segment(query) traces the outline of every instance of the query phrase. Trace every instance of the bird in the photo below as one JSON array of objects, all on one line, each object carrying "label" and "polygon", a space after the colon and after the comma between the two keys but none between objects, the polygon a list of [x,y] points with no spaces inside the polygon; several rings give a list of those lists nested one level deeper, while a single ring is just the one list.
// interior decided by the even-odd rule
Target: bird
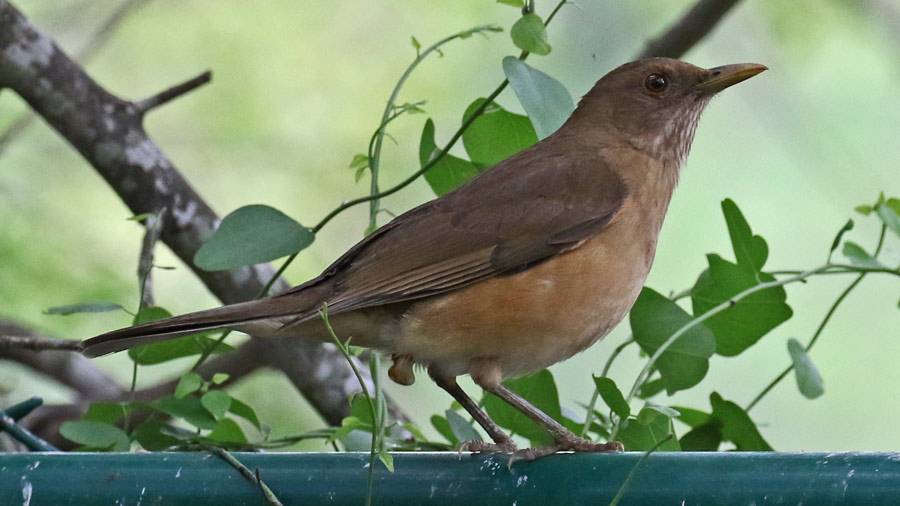
[{"label": "bird", "polygon": [[[471,441],[466,447],[473,452],[504,452],[530,459],[560,451],[611,451],[623,448],[615,441],[602,443],[580,438],[503,384],[504,380],[532,374],[587,349],[616,327],[635,303],[653,263],[660,229],[692,143],[701,113],[716,93],[768,69],[749,62],[705,69],[677,59],[649,58],[623,64],[606,74],[584,95],[567,121],[553,134],[488,169],[452,191],[401,214],[354,245],[314,279],[267,298],[200,311],[109,332],[80,342],[83,355],[93,357],[199,332],[227,328],[263,338],[303,338],[330,342],[333,334],[393,358],[388,377],[400,384],[411,384],[415,378],[413,366],[423,366],[435,383],[459,402],[494,442]],[[468,374],[479,387],[499,397],[544,428],[554,440],[551,445],[522,450],[457,383],[456,378]]]}]

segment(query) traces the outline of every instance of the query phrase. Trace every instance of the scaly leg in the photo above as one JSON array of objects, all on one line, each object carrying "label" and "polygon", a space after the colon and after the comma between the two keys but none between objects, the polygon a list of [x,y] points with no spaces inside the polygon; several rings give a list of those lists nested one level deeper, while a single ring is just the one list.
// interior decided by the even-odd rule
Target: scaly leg
[{"label": "scaly leg", "polygon": [[624,446],[620,442],[597,443],[577,436],[559,423],[541,411],[525,399],[501,384],[491,385],[482,385],[487,390],[505,401],[547,430],[556,443],[550,446],[526,449],[517,451],[514,456],[529,460],[561,451],[571,450],[578,452],[605,452],[623,450]]},{"label": "scaly leg", "polygon": [[463,448],[476,452],[491,451],[508,453],[515,452],[517,448],[514,442],[463,390],[458,384],[454,378],[446,378],[429,370],[430,375],[437,385],[449,393],[475,420],[487,433],[493,440],[494,444],[477,441],[465,442]]}]

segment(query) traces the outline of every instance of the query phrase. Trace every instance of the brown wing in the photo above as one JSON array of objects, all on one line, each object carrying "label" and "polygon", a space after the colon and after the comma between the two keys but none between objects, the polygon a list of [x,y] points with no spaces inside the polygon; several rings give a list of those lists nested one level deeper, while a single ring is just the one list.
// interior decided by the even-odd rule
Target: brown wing
[{"label": "brown wing", "polygon": [[[530,149],[502,162],[458,189],[401,215],[352,248],[327,269],[320,277],[289,292],[295,292],[328,279],[334,291],[326,300],[330,312],[334,313],[378,305],[406,301],[442,293],[495,276],[521,271],[574,247],[601,231],[623,204],[628,189],[622,180],[598,154],[572,153],[544,141],[539,151]],[[290,325],[312,318],[314,314],[298,314]]]}]

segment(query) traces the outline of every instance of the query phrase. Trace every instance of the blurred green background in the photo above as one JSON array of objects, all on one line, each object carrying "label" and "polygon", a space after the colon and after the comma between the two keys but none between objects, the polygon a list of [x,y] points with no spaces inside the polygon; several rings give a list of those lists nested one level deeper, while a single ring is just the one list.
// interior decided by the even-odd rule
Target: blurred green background
[{"label": "blurred green background", "polygon": [[[520,12],[490,0],[360,2],[342,0],[241,2],[233,1],[150,0],[129,16],[86,69],[110,91],[131,100],[145,97],[210,68],[214,82],[150,114],[147,125],[149,133],[220,215],[250,203],[266,203],[311,226],[342,200],[366,194],[368,178],[355,185],[347,163],[365,147],[397,78],[415,56],[410,36],[427,45],[452,32],[493,22],[508,31],[451,43],[440,58],[429,58],[408,82],[399,102],[429,100],[424,109],[436,121],[438,144],[447,141],[471,100],[488,93],[502,80],[501,57],[518,53],[507,34]],[[704,254],[717,251],[730,259],[731,248],[718,203],[732,197],[771,248],[768,269],[803,269],[823,264],[832,238],[858,204],[873,203],[879,192],[900,196],[900,92],[900,3],[895,0],[745,0],[685,59],[703,67],[738,62],[766,63],[770,71],[721,95],[705,113],[663,231],[648,284],[664,294],[690,287],[706,264]],[[125,313],[60,317],[41,314],[48,307],[89,300],[111,300],[133,308],[137,303],[136,261],[143,231],[102,179],[56,134],[39,122],[0,155],[0,315],[62,337],[81,339],[131,322]],[[813,402],[801,397],[791,376],[751,413],[769,442],[778,450],[894,450],[900,447],[898,388],[900,384],[900,281],[871,275],[840,309],[811,355],[824,377],[826,394]],[[628,2],[585,0],[564,7],[549,29],[552,53],[528,62],[562,81],[577,99],[605,72],[628,60],[694,2],[686,0]],[[715,356],[705,382],[662,402],[706,409],[712,389],[743,406],[790,362],[785,343],[792,336],[806,343],[830,304],[852,278],[834,276],[787,288],[795,316],[741,356],[730,359]],[[94,29],[120,2],[109,0],[15,0],[14,4],[70,53],[83,45]],[[276,434],[297,433],[322,423],[281,375],[265,372],[234,387],[234,396],[252,404]],[[310,278],[361,237],[367,221],[363,205],[331,222],[286,273],[294,285]],[[553,368],[563,405],[575,409],[591,397],[591,373],[598,373],[609,352],[628,335],[624,325],[595,347]],[[177,314],[218,304],[163,246],[156,263],[179,268],[155,273],[157,303]],[[392,124],[382,164],[383,186],[399,181],[418,167],[418,139],[426,116],[414,114]],[[0,367],[2,406],[36,394],[61,403],[68,393],[6,361]],[[420,425],[449,405],[450,398],[422,376],[412,388],[389,386],[389,391]],[[434,196],[422,181],[385,201],[385,206],[397,213]],[[642,364],[633,348],[618,361],[611,374],[623,388],[632,383]],[[857,226],[848,236],[871,250],[879,232],[875,220],[856,216]],[[0,94],[0,130],[26,106],[11,92]],[[126,356],[99,359],[98,364],[125,383],[131,372]],[[143,368],[142,385],[179,373],[178,367]],[[498,98],[505,108],[522,111],[510,89]],[[900,259],[898,241],[887,242],[887,254]],[[538,12],[545,16],[555,2],[538,0]],[[303,447],[324,450],[320,442]]]}]

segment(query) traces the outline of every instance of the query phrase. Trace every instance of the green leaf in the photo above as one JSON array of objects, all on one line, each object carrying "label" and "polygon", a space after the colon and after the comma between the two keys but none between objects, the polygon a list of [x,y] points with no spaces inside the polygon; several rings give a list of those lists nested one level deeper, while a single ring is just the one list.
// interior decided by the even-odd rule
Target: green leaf
[{"label": "green leaf", "polygon": [[53,315],[68,315],[80,313],[94,313],[107,312],[124,309],[121,305],[109,302],[98,301],[96,302],[87,302],[51,307],[44,311],[44,314]]},{"label": "green leaf", "polygon": [[267,262],[299,252],[311,244],[315,236],[311,231],[276,209],[263,205],[249,205],[235,210],[224,218],[218,228],[196,253],[194,261],[197,267],[207,271],[227,270],[239,267]]},{"label": "green leaf", "polygon": [[232,397],[229,409],[229,412],[250,422],[258,430],[262,430],[261,423],[253,408],[237,399]]},{"label": "green leaf", "polygon": [[482,439],[480,434],[475,430],[473,426],[460,415],[452,410],[445,410],[445,416],[454,435],[458,441],[481,441]]},{"label": "green leaf", "polygon": [[[440,196],[456,188],[478,173],[479,169],[469,161],[452,155],[446,154],[430,169],[423,176],[437,196]],[[435,128],[433,121],[429,118],[425,124],[420,143],[420,162],[423,167],[436,155],[438,149],[434,140]]]},{"label": "green leaf", "polygon": [[891,198],[875,208],[876,213],[885,225],[897,235],[900,236],[900,200],[895,198]]},{"label": "green leaf", "polygon": [[560,128],[571,115],[575,108],[574,102],[569,92],[562,83],[550,76],[531,67],[523,61],[510,55],[503,59],[503,70],[515,93],[531,121],[539,138],[546,138]]},{"label": "green leaf", "polygon": [[132,437],[136,441],[147,451],[162,451],[174,446],[180,444],[181,440],[163,432],[164,427],[171,429],[172,427],[165,424],[157,418],[151,418],[137,426],[132,433]]},{"label": "green leaf", "polygon": [[812,361],[802,344],[795,339],[792,338],[788,340],[788,350],[794,366],[794,370],[798,388],[803,396],[809,399],[814,399],[822,395],[824,392],[823,380],[818,370]]},{"label": "green leaf", "polygon": [[355,170],[355,182],[359,182],[366,170],[369,166],[369,159],[367,155],[363,154],[355,154],[348,168]]},{"label": "green leaf", "polygon": [[711,414],[695,409],[679,406],[673,406],[672,408],[676,410],[680,414],[675,418],[684,423],[693,428],[694,428],[707,423],[711,420]]},{"label": "green leaf", "polygon": [[[617,439],[622,442],[628,451],[648,451],[671,434],[675,434],[671,419],[645,407],[641,411],[636,419],[630,419],[628,424],[618,432]],[[680,451],[679,442],[673,438],[659,446],[660,451]],[[638,423],[642,418],[649,423]]]},{"label": "green leaf", "polygon": [[[669,394],[692,387],[701,381],[706,374],[709,366],[708,359],[716,350],[716,341],[714,335],[701,323],[693,326],[665,350],[653,366],[661,373],[662,380]],[[630,312],[630,323],[635,340],[645,352],[651,355],[678,330],[694,319],[676,303],[645,286]]]},{"label": "green leaf", "polygon": [[758,235],[753,235],[750,226],[737,206],[731,199],[724,199],[721,205],[726,222],[736,259],[738,265],[754,273],[760,272],[768,256],[768,247],[764,239]]},{"label": "green leaf", "polygon": [[844,242],[843,255],[848,258],[851,264],[859,267],[870,268],[883,268],[884,266],[857,244],[850,241]]},{"label": "green leaf", "polygon": [[113,424],[122,419],[127,413],[125,405],[119,403],[103,402],[90,403],[89,409],[82,415],[82,420],[98,422],[109,424]]},{"label": "green leaf", "polygon": [[235,348],[223,342],[219,343],[217,339],[210,338],[206,335],[197,334],[175,339],[143,345],[128,351],[129,357],[140,365],[154,365],[189,356],[198,355],[202,353],[207,349],[215,347],[211,353],[220,354],[234,351]]},{"label": "green leaf", "polygon": [[134,324],[137,325],[172,317],[172,314],[163,307],[155,306],[142,307],[136,318]]},{"label": "green leaf", "polygon": [[521,8],[524,7],[524,0],[496,0],[498,4],[499,3],[509,5],[515,7]]},{"label": "green leaf", "polygon": [[845,233],[853,229],[854,223],[852,219],[849,219],[836,235],[830,248],[830,252],[834,252],[839,245]]},{"label": "green leaf", "polygon": [[352,396],[350,401],[351,405],[351,416],[354,416],[364,424],[370,426],[374,426],[374,420],[372,410],[367,397],[364,394],[360,393]]},{"label": "green leaf", "polygon": [[874,209],[871,205],[862,205],[854,207],[854,210],[859,213],[865,216],[867,216],[871,214]]},{"label": "green leaf", "polygon": [[642,420],[642,416],[646,417],[651,413],[656,413],[656,416],[664,416],[672,419],[676,418],[681,414],[675,409],[654,403],[650,401],[646,401],[644,409],[639,414],[637,418],[639,423],[643,423],[645,424],[649,423],[647,417]]},{"label": "green leaf", "polygon": [[120,452],[124,452],[130,450],[130,441],[128,435],[117,427],[108,423],[80,420],[66,422],[61,425],[59,431],[62,436],[76,443],[86,446]]},{"label": "green leaf", "polygon": [[229,374],[225,373],[215,373],[212,377],[211,382],[214,384],[219,385],[227,381],[230,376]]},{"label": "green leaf", "polygon": [[385,465],[389,472],[394,473],[394,464],[393,457],[390,453],[385,450],[383,450],[378,453],[379,460]]},{"label": "green leaf", "polygon": [[640,386],[637,396],[640,398],[645,399],[652,397],[665,389],[665,381],[661,378],[656,378],[646,382]]},{"label": "green leaf", "polygon": [[218,420],[221,420],[230,409],[232,401],[231,397],[226,392],[219,390],[210,390],[203,395],[200,400],[203,407]]},{"label": "green leaf", "polygon": [[211,430],[215,429],[217,425],[217,421],[202,405],[199,399],[193,396],[189,396],[179,399],[173,396],[166,396],[155,400],[147,404],[150,407],[174,417],[179,418],[200,429]]},{"label": "green leaf", "polygon": [[540,55],[545,55],[549,54],[552,48],[548,42],[547,32],[542,19],[536,14],[530,13],[525,15],[514,23],[510,31],[510,35],[515,45],[524,51]]},{"label": "green leaf", "polygon": [[713,410],[712,417],[722,422],[722,433],[724,440],[734,443],[738,451],[769,451],[773,450],[760,434],[756,426],[745,411],[733,402],[724,400],[718,393],[714,392],[709,396]]},{"label": "green leaf", "polygon": [[355,154],[353,157],[349,166],[350,169],[357,169],[361,167],[365,168],[369,166],[369,159],[367,155],[363,154]]},{"label": "green leaf", "polygon": [[354,416],[349,416],[342,419],[341,427],[334,431],[330,437],[326,440],[326,444],[329,444],[336,440],[340,439],[347,435],[354,430],[365,430],[371,433],[372,429],[371,424],[366,424],[362,422]]},{"label": "green leaf", "polygon": [[427,441],[427,438],[425,436],[417,426],[410,422],[406,422],[400,424],[402,428],[408,431],[412,436],[415,441]]},{"label": "green leaf", "polygon": [[415,36],[411,36],[411,42],[413,46],[416,50],[418,56],[422,47],[420,42],[419,42]]},{"label": "green leaf", "polygon": [[[538,141],[537,135],[531,122],[527,116],[512,113],[507,111],[495,103],[490,103],[482,115],[478,116],[469,127],[462,134],[463,145],[472,162],[480,169],[488,168],[533,145]],[[487,99],[479,98],[469,105],[464,114],[463,122],[466,122]]]},{"label": "green leaf", "polygon": [[453,445],[456,445],[460,443],[459,439],[455,435],[447,419],[438,415],[432,415],[430,419],[431,424],[437,431],[440,434],[449,442]]},{"label": "green leaf", "polygon": [[[550,417],[561,422],[562,417],[556,385],[551,373],[547,370],[543,370],[533,375],[504,382],[504,385],[530,402]],[[498,425],[530,440],[532,445],[543,445],[553,443],[552,439],[546,431],[519,411],[501,399],[491,394],[486,394],[484,401],[484,407],[488,414]]]},{"label": "green leaf", "polygon": [[[757,292],[746,297],[733,306],[704,321],[705,326],[715,335],[717,353],[724,356],[735,356],[754,344],[767,333],[791,317],[793,313],[790,307],[785,303],[786,295],[784,288],[779,286]],[[699,316],[743,291],[763,282],[773,281],[774,277],[765,273],[753,274],[735,264],[728,262],[717,255],[711,254],[706,256],[710,267],[701,274],[691,291],[691,297],[694,315]]]},{"label": "green leaf", "polygon": [[249,442],[243,432],[235,421],[229,418],[222,418],[216,425],[211,432],[202,438],[202,440],[217,442],[243,444]]},{"label": "green leaf", "polygon": [[627,419],[630,415],[630,407],[619,389],[613,380],[607,377],[601,377],[593,376],[596,388],[602,399],[611,410],[622,419]]},{"label": "green leaf", "polygon": [[186,372],[181,378],[174,391],[174,397],[177,399],[181,399],[201,388],[203,384],[203,380],[201,376],[194,372]]},{"label": "green leaf", "polygon": [[683,435],[679,441],[682,451],[717,451],[723,440],[721,422],[717,420],[698,426],[690,431]]}]

